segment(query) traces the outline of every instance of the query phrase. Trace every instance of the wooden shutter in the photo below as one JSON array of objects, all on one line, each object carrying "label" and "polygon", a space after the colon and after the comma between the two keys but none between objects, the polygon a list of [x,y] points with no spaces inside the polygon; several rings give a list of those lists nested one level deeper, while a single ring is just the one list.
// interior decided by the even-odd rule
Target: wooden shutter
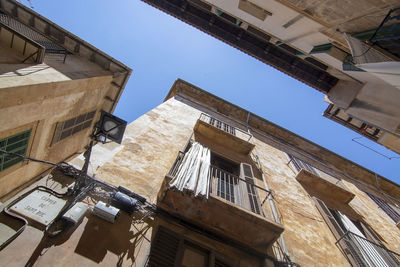
[{"label": "wooden shutter", "polygon": [[163,227],[159,227],[157,231],[156,235],[151,244],[150,254],[147,266],[150,267],[157,267],[161,266],[166,267],[174,267],[178,252],[179,248],[180,241],[180,237],[172,232],[167,230]]},{"label": "wooden shutter", "polygon": [[[336,220],[334,216],[330,211],[323,201],[315,197],[313,197],[314,200],[318,209],[326,223],[337,240],[339,240],[345,233],[345,232]],[[363,262],[359,255],[361,255],[357,249],[350,241],[344,238],[338,243],[344,253],[346,257],[350,262],[354,266],[363,266],[362,264]]]},{"label": "wooden shutter", "polygon": [[287,154],[292,164],[299,173],[302,170],[300,169],[304,169],[316,175],[318,175],[314,167],[307,163],[289,154]]},{"label": "wooden shutter", "polygon": [[396,223],[400,222],[400,214],[388,203],[384,200],[370,193],[366,192],[366,193],[382,210]]},{"label": "wooden shutter", "polygon": [[[25,156],[29,145],[30,137],[32,129],[25,131],[3,139],[0,139],[0,149],[4,150],[8,152],[16,153]],[[23,161],[23,158],[15,155],[4,153],[0,153],[0,172],[18,163]]]},{"label": "wooden shutter", "polygon": [[254,185],[254,176],[251,164],[241,163],[240,168],[240,175],[243,180],[245,180],[244,184],[243,188],[242,186],[243,191],[247,193],[247,197],[244,197],[243,202],[246,208],[247,207],[253,212],[259,214],[261,210],[257,193],[256,188]]}]

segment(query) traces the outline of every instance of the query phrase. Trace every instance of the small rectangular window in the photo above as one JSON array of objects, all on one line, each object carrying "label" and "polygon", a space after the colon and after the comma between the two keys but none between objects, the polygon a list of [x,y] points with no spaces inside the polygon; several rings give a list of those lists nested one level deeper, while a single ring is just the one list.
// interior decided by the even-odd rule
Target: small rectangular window
[{"label": "small rectangular window", "polygon": [[57,123],[55,133],[52,142],[52,144],[56,143],[68,137],[89,127],[92,123],[94,116],[96,112],[95,111],[91,111],[91,112],[86,113],[70,119],[60,122]]},{"label": "small rectangular window", "polygon": [[[32,129],[25,131],[3,139],[0,139],[0,149],[25,156],[26,154],[29,143],[29,141]],[[0,172],[18,163],[23,161],[23,158],[18,156],[4,153],[0,153]]]}]

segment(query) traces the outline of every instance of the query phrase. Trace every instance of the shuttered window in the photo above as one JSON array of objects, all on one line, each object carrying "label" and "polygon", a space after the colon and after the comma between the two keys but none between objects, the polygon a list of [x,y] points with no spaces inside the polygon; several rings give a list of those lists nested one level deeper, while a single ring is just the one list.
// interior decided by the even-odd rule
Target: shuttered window
[{"label": "shuttered window", "polygon": [[254,185],[254,176],[253,171],[251,165],[245,163],[241,163],[240,168],[241,166],[241,175],[242,179],[244,179],[246,183],[246,190],[248,197],[249,205],[252,212],[259,214],[261,214],[260,210],[259,197],[258,197],[256,189]]},{"label": "shuttered window", "polygon": [[368,225],[360,221],[354,221],[337,211],[327,207],[324,202],[314,197],[317,207],[328,226],[338,241],[336,243],[353,266],[400,266],[400,255],[389,250],[385,247],[376,234]]},{"label": "shuttered window", "polygon": [[[27,150],[31,133],[31,129],[26,131],[22,132],[6,138],[0,140],[0,149],[10,152],[22,155],[26,155]],[[23,161],[23,158],[18,156],[4,153],[0,153],[0,172],[14,165]]]},{"label": "shuttered window", "polygon": [[319,199],[314,197],[314,200],[318,209],[326,223],[337,240],[341,240],[338,244],[339,246],[345,254],[346,257],[353,266],[363,266],[361,257],[358,255],[360,254],[356,247],[350,242],[346,238],[342,238],[345,234],[343,227],[335,217],[334,211],[328,208],[323,201]]},{"label": "shuttered window", "polygon": [[159,228],[153,241],[152,241],[150,254],[148,263],[147,267],[157,267],[161,266],[170,267],[174,267],[177,254],[179,249],[180,237],[160,226]]},{"label": "shuttered window", "polygon": [[89,127],[92,123],[94,116],[96,112],[95,111],[91,111],[91,112],[86,113],[70,119],[60,122],[57,123],[55,133],[52,142],[52,144],[56,143],[72,135]]},{"label": "shuttered window", "polygon": [[231,263],[231,261],[217,255],[212,251],[202,247],[186,239],[182,236],[175,233],[161,226],[160,226],[157,231],[155,236],[152,242],[147,267],[179,267],[183,266],[200,267],[233,267],[237,265]]},{"label": "shuttered window", "polygon": [[289,154],[287,154],[290,160],[290,161],[297,171],[300,172],[302,168],[316,175],[318,175],[316,171],[313,166],[293,156]]},{"label": "shuttered window", "polygon": [[399,208],[393,204],[391,204],[380,198],[370,193],[366,192],[366,193],[382,210],[396,223],[400,222],[400,208]]}]

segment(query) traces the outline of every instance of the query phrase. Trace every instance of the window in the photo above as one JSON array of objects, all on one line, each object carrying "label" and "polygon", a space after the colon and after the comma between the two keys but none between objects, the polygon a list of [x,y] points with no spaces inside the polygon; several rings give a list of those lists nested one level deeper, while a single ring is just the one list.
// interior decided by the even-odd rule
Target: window
[{"label": "window", "polygon": [[300,169],[304,169],[316,175],[318,175],[316,171],[313,166],[289,154],[287,154],[290,160],[290,161],[297,171],[298,172],[299,172],[302,170]]},{"label": "window", "polygon": [[213,251],[203,247],[165,228],[160,226],[157,231],[151,245],[150,253],[147,266],[150,267],[157,267],[161,266],[166,267],[231,267],[236,266],[233,261],[224,256],[218,254]]},{"label": "window", "polygon": [[326,223],[337,240],[337,244],[353,267],[354,266],[400,266],[400,255],[388,250],[381,242],[373,230],[368,225],[363,222],[353,220],[339,211],[327,207],[323,201],[314,197],[317,207]]},{"label": "window", "polygon": [[399,223],[400,223],[400,207],[394,204],[389,203],[382,199],[370,193],[366,192],[367,195],[384,211],[396,224]]},{"label": "window", "polygon": [[86,113],[70,119],[60,122],[57,123],[55,133],[52,142],[52,144],[56,143],[76,133],[89,127],[92,123],[96,111],[92,111],[87,113]]},{"label": "window", "polygon": [[[0,139],[0,149],[10,152],[17,153],[17,154],[26,155],[27,150],[29,143],[29,141],[32,129],[25,131],[3,139]],[[0,153],[0,172],[18,163],[23,161],[23,158],[17,156],[4,153]]]},{"label": "window", "polygon": [[217,196],[225,199],[257,214],[261,214],[261,209],[257,192],[254,181],[254,176],[252,166],[245,163],[235,163],[212,153],[211,156],[211,193]]},{"label": "window", "polygon": [[217,154],[211,153],[211,159],[212,171],[211,173],[212,177],[213,187],[216,188],[216,195],[233,203],[237,203],[239,201],[239,188],[238,190],[239,180],[238,176],[239,174],[239,164],[237,164],[221,157],[216,155]]}]

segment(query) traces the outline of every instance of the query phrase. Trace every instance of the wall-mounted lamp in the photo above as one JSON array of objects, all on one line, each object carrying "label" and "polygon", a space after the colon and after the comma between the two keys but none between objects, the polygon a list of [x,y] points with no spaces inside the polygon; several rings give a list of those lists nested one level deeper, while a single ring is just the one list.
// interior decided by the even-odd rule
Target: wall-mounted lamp
[{"label": "wall-mounted lamp", "polygon": [[121,143],[123,136],[127,123],[126,121],[119,118],[113,115],[102,110],[101,112],[101,116],[99,121],[97,124],[97,128],[94,134],[95,137],[104,137],[104,142],[107,138],[119,144],[121,144]]}]

